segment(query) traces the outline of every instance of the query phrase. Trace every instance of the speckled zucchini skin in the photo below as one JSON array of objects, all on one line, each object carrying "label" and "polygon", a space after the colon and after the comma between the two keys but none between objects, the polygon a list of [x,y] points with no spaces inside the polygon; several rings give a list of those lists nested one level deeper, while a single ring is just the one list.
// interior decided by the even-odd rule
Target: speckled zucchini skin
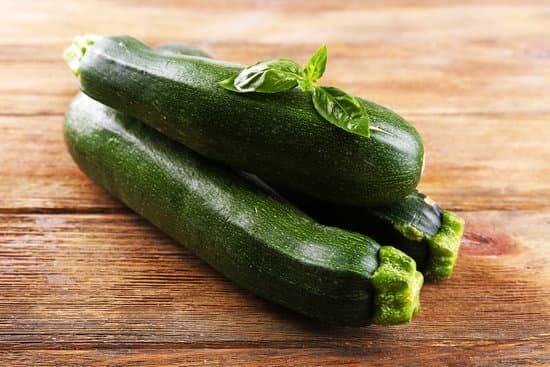
[{"label": "speckled zucchini skin", "polygon": [[[423,195],[415,191],[397,203],[386,207],[361,208],[352,206],[335,205],[299,194],[299,193],[286,192],[278,192],[292,203],[316,220],[326,225],[330,225],[367,234],[381,243],[392,244],[412,257],[417,263],[419,269],[423,269],[426,264],[429,254],[429,248],[427,244],[414,238],[415,233],[419,235],[424,234],[431,237],[438,231],[441,225],[441,216],[442,210],[436,205],[430,205],[423,200]],[[405,235],[404,230],[408,225],[410,229],[410,236]]]},{"label": "speckled zucchini skin", "polygon": [[[96,182],[163,231],[190,249],[218,271],[254,293],[288,307],[305,315],[330,323],[358,326],[370,323],[375,315],[372,278],[378,266],[379,245],[366,236],[331,227],[322,226],[292,207],[275,200],[229,168],[202,157],[181,145],[166,138],[135,120],[80,94],[73,100],[66,113],[65,126],[65,139],[71,155],[82,170]],[[400,255],[408,265],[407,271],[414,271],[414,262]]]},{"label": "speckled zucchini skin", "polygon": [[367,235],[383,245],[392,245],[413,258],[422,272],[437,277],[447,277],[451,276],[457,257],[462,236],[464,223],[462,219],[455,214],[442,209],[425,195],[415,190],[397,203],[388,206],[365,208],[332,204],[298,193],[274,190],[275,195],[279,195],[321,223],[326,225],[335,226]]},{"label": "speckled zucchini skin", "polygon": [[195,46],[190,44],[174,43],[167,43],[156,46],[155,49],[156,51],[166,55],[171,55],[175,56],[179,55],[186,56],[192,56],[201,57],[212,58],[212,56],[204,50]]},{"label": "speckled zucchini skin", "polygon": [[[324,224],[332,225],[366,234],[382,244],[390,244],[404,252],[415,260],[419,269],[425,273],[439,278],[451,276],[457,257],[463,231],[463,220],[452,213],[443,210],[433,201],[429,199],[426,195],[415,190],[399,201],[391,205],[380,207],[361,208],[332,204],[300,194],[287,193],[289,197],[284,197],[278,192],[255,175],[241,171],[244,177],[262,189],[270,195],[290,205],[297,205],[312,217]],[[209,58],[213,57],[203,50],[192,45],[184,44],[171,44],[167,47],[161,46],[154,48],[159,52],[169,55],[192,55]]]},{"label": "speckled zucchini skin", "polygon": [[156,51],[129,37],[101,37],[85,47],[84,54],[78,67],[80,86],[85,93],[99,101],[136,118],[204,156],[256,174],[282,187],[333,202],[364,206],[394,203],[415,189],[420,177],[423,161],[423,146],[417,131],[397,114],[370,101],[365,101],[373,125],[387,132],[373,131],[370,139],[343,131],[322,119],[314,109],[309,95],[298,90],[275,94],[236,94],[219,87],[218,82],[240,71],[242,66],[200,57],[167,55]]}]

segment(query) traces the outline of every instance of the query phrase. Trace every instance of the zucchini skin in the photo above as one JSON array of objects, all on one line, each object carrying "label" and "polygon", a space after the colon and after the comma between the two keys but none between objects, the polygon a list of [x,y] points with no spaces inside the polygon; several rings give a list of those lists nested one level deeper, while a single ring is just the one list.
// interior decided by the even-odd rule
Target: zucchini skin
[{"label": "zucchini skin", "polygon": [[[362,326],[374,321],[381,324],[394,322],[383,316],[377,316],[384,308],[378,302],[373,284],[373,277],[386,284],[393,275],[376,274],[380,245],[366,236],[336,228],[321,225],[296,209],[274,199],[230,168],[209,160],[170,140],[135,120],[80,94],[71,103],[66,113],[64,129],[65,138],[70,154],[81,169],[101,186],[163,231],[188,248],[222,274],[258,295],[288,307],[307,316],[330,323],[351,326]],[[422,281],[413,261],[401,253],[397,262],[407,262],[407,271],[415,277],[414,295],[417,299]],[[396,304],[399,313],[402,300],[397,297]],[[393,320],[406,321],[403,315],[399,315]],[[394,265],[389,264],[386,271],[393,271]],[[409,317],[419,309],[408,310]]]},{"label": "zucchini skin", "polygon": [[371,237],[381,243],[391,243],[406,253],[414,259],[421,270],[425,266],[429,253],[428,246],[424,243],[407,238],[403,233],[395,228],[396,224],[404,227],[409,224],[423,233],[435,234],[441,225],[441,209],[437,206],[428,205],[421,199],[420,194],[416,191],[397,203],[387,207],[362,208],[358,207],[337,205],[325,202],[296,193],[280,190],[276,191],[292,204],[319,222],[326,225],[330,225],[362,233],[367,233]]},{"label": "zucchini skin", "polygon": [[156,46],[155,49],[156,51],[162,54],[175,56],[179,55],[188,56],[194,56],[199,57],[212,58],[212,56],[204,50],[195,46],[190,44],[174,43],[166,43]]},{"label": "zucchini skin", "polygon": [[167,55],[156,51],[129,37],[102,37],[87,46],[79,67],[80,89],[93,98],[118,110],[134,117],[204,156],[256,174],[281,187],[332,202],[363,206],[383,205],[398,201],[414,189],[420,178],[423,162],[423,146],[417,131],[397,114],[370,101],[364,100],[373,125],[387,132],[373,131],[371,138],[364,138],[344,131],[323,120],[316,112],[307,94],[297,90],[275,94],[237,94],[219,87],[217,83],[240,71],[242,66],[200,57]]},{"label": "zucchini skin", "polygon": [[[303,210],[322,223],[328,225],[332,225],[365,234],[373,238],[381,244],[391,244],[413,258],[421,271],[434,277],[442,278],[451,276],[457,257],[463,231],[463,221],[455,215],[442,209],[424,194],[415,190],[400,201],[389,206],[365,208],[349,207],[327,203],[299,194],[290,195]],[[195,55],[211,58],[212,56],[202,50],[191,45],[183,44],[172,44],[167,47],[155,47],[157,51],[170,55]],[[243,176],[263,190],[268,194],[289,205],[293,205],[277,191],[255,175],[240,171]]]},{"label": "zucchini skin", "polygon": [[[436,277],[450,277],[456,261],[463,232],[464,221],[455,214],[442,209],[424,194],[415,190],[400,201],[389,206],[365,208],[339,205],[325,202],[297,193],[272,190],[278,195],[323,224],[346,229],[367,235],[383,245],[390,244],[402,251],[414,259],[419,269],[428,275]],[[257,178],[250,178],[255,182],[261,181]]]}]

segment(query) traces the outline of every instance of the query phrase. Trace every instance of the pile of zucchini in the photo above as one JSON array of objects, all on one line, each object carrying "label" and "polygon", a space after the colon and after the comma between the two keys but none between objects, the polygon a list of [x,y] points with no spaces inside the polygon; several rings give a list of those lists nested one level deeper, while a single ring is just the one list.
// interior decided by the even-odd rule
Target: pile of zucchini
[{"label": "pile of zucchini", "polygon": [[345,101],[337,96],[334,103],[355,103],[356,113],[367,115],[371,129],[367,136],[351,132],[327,122],[306,91],[309,85],[293,86],[280,93],[239,93],[220,86],[220,81],[233,80],[244,72],[243,66],[215,60],[201,50],[185,45],[166,45],[153,49],[130,37],[77,36],[65,53],[65,60],[77,78],[82,92],[75,97],[66,111],[64,133],[69,152],[80,168],[98,184],[230,279],[256,294],[323,322],[351,326],[360,326],[372,323],[389,325],[407,322],[420,310],[419,296],[424,273],[436,277],[450,277],[456,260],[464,222],[453,213],[444,210],[416,189],[423,167],[424,154],[422,142],[416,130],[395,113],[372,102],[353,97]]}]

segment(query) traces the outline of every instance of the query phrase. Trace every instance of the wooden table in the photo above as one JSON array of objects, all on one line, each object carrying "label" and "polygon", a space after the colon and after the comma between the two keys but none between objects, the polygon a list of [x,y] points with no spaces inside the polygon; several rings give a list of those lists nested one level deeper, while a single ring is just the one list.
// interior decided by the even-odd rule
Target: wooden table
[{"label": "wooden table", "polygon": [[[111,365],[328,366],[493,366],[550,365],[550,2],[541,1],[504,1],[478,6],[479,1],[392,0],[382,1],[168,1],[69,1],[3,0],[0,4],[0,354],[1,365]],[[447,208],[461,212],[468,224],[455,275],[448,281],[427,284],[422,293],[422,313],[406,326],[349,329],[323,327],[239,289],[93,184],[74,164],[65,149],[62,134],[63,112],[78,86],[60,56],[75,34],[130,34],[152,45],[168,41],[192,42],[220,58],[245,63],[283,55],[303,62],[325,41],[329,48],[329,65],[324,81],[387,105],[410,120],[421,131],[427,152],[427,165],[420,188]]]}]

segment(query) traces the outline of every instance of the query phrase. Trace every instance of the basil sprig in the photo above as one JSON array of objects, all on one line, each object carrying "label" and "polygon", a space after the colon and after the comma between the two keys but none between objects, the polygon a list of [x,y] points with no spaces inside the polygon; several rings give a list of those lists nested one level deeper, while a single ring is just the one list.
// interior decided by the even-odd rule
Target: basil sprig
[{"label": "basil sprig", "polygon": [[276,93],[286,91],[298,87],[303,91],[311,94],[313,104],[316,110],[325,120],[338,127],[354,134],[366,137],[370,137],[370,130],[375,128],[371,127],[369,115],[363,102],[358,98],[348,94],[344,91],[335,87],[317,86],[316,82],[321,78],[325,71],[327,62],[327,48],[324,44],[311,58],[303,69],[296,62],[286,59],[277,59],[262,61],[246,68],[238,74],[220,82],[220,86],[231,91],[241,93],[257,92],[262,93]]},{"label": "basil sprig", "polygon": [[291,60],[281,59],[275,59],[273,60],[261,61],[243,70],[235,76],[220,82],[220,85],[229,90],[242,93],[252,92],[269,93],[276,93],[292,89],[298,85],[298,78],[305,78],[305,74],[300,65]]},{"label": "basil sprig", "polygon": [[307,79],[312,82],[316,82],[317,80],[321,78],[325,71],[327,62],[327,49],[326,45],[322,45],[317,51],[311,58],[306,65],[304,69],[305,74]]},{"label": "basil sprig", "polygon": [[370,119],[367,113],[364,103],[359,99],[348,94],[342,90],[335,87],[315,87],[313,94],[313,103],[317,111],[324,119],[345,130],[361,136],[370,137]]}]

